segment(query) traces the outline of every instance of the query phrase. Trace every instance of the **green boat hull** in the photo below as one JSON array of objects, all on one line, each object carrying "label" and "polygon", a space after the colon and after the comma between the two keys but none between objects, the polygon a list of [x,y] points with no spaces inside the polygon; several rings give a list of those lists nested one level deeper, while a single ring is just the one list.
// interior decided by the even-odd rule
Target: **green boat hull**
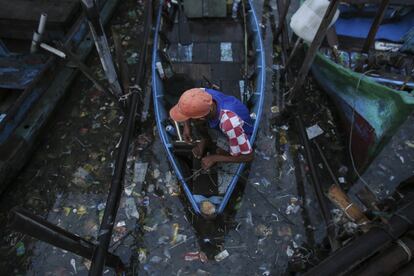
[{"label": "green boat hull", "polygon": [[326,91],[337,107],[344,127],[349,138],[352,126],[352,138],[349,142],[351,143],[353,156],[358,168],[362,170],[366,168],[392,136],[407,117],[414,110],[414,97],[407,92],[395,90],[389,87],[380,84],[368,77],[337,64],[320,53],[318,53],[313,64],[312,69],[313,76],[322,88]]}]

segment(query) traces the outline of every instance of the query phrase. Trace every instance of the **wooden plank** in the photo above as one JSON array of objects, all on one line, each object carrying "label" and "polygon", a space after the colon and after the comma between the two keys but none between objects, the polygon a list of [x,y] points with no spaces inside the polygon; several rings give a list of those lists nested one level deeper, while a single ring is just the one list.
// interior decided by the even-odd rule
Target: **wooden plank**
[{"label": "wooden plank", "polygon": [[212,80],[236,80],[243,79],[242,74],[243,68],[243,64],[239,63],[227,63],[223,62],[221,63],[213,64],[211,65],[212,71]]},{"label": "wooden plank", "polygon": [[364,43],[362,50],[363,53],[368,53],[369,51],[372,47],[374,43],[376,34],[383,19],[386,11],[389,4],[390,0],[383,0],[381,3],[376,16],[373,23],[372,24],[368,35]]},{"label": "wooden plank", "polygon": [[219,63],[220,61],[221,52],[220,49],[220,43],[209,43],[208,46],[208,58],[210,63]]},{"label": "wooden plank", "polygon": [[243,26],[241,22],[236,22],[231,19],[222,19],[220,20],[212,20],[204,25],[203,34],[207,28],[208,34],[208,38],[210,42],[244,42],[243,31]]},{"label": "wooden plank", "polygon": [[289,100],[291,100],[295,97],[299,90],[301,90],[304,82],[308,74],[317,52],[322,42],[325,37],[327,29],[335,14],[340,1],[338,0],[332,0],[329,5],[323,18],[318,30],[312,43],[307,51],[306,56],[293,87],[291,92],[289,96]]},{"label": "wooden plank", "polygon": [[195,64],[183,63],[177,64],[178,63],[174,64],[173,65],[174,72],[181,74],[187,75],[190,78],[194,80],[202,80],[204,76],[209,79],[213,78],[212,77],[212,72],[211,65],[209,64]]},{"label": "wooden plank", "polygon": [[0,37],[4,38],[19,39],[24,39],[28,40],[32,38],[33,31],[37,29],[38,23],[41,13],[45,12],[48,14],[48,18],[46,26],[46,32],[50,38],[59,40],[63,38],[66,31],[67,32],[77,17],[76,15],[80,8],[79,1],[73,0],[55,0],[39,1],[17,0],[10,1],[4,0],[0,0],[1,9],[0,10]]},{"label": "wooden plank", "polygon": [[[341,0],[341,2],[346,3],[359,5],[364,4],[381,4],[382,0],[363,0],[365,1],[357,0]],[[405,5],[409,6],[414,5],[414,0],[391,0],[390,3],[390,4],[397,5]]]},{"label": "wooden plank", "polygon": [[79,8],[79,1],[73,0],[44,0],[40,1],[18,0],[0,0],[0,18],[5,19],[23,21],[31,21],[38,22],[40,15],[44,12],[48,14],[48,23],[65,23],[73,17],[73,13],[76,8]]},{"label": "wooden plank", "polygon": [[240,93],[240,91],[239,80],[221,80],[220,85],[220,89],[224,94],[233,96],[240,100],[241,100]]},{"label": "wooden plank", "polygon": [[208,48],[209,44],[205,42],[200,42],[202,43],[194,43],[193,46],[193,62],[196,63],[210,63],[209,57],[208,54]]}]

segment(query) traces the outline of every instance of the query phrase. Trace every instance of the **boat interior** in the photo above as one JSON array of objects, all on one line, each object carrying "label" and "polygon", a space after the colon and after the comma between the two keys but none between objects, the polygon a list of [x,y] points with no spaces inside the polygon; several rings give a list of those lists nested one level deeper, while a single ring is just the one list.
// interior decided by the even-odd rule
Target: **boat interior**
[{"label": "boat interior", "polygon": [[[166,113],[161,117],[163,130],[168,126],[174,126],[175,132],[166,133],[173,146],[172,152],[187,185],[198,203],[206,198],[218,206],[239,168],[241,164],[223,164],[217,165],[207,171],[201,170],[201,160],[194,158],[192,151],[194,144],[188,144],[179,139],[176,131],[181,132],[180,127],[176,128],[173,121],[168,116],[169,109],[176,104],[181,94],[188,89],[196,87],[213,88],[229,95],[233,96],[246,103],[252,113],[257,112],[258,104],[256,96],[249,95],[249,91],[256,91],[257,71],[257,65],[254,36],[250,30],[249,23],[245,23],[241,8],[234,19],[226,1],[210,1],[210,7],[192,7],[193,3],[189,1],[184,1],[183,7],[171,10],[166,6],[162,13],[162,22],[159,33],[160,39],[157,52],[161,69],[156,65],[157,73],[162,81],[163,95],[162,109]],[[201,134],[193,121],[192,129],[193,135],[197,139],[201,138]],[[217,147],[213,145],[207,149],[207,154],[215,154]],[[182,22],[183,17],[179,14],[184,10],[186,17],[186,22]],[[245,34],[247,40],[245,46]]]},{"label": "boat interior", "polygon": [[[402,2],[391,1],[391,4],[386,8],[383,19],[376,34],[372,49],[365,53],[363,50],[364,45],[374,19],[377,15],[380,6],[376,3],[372,4],[353,4],[342,3],[339,8],[340,14],[338,19],[333,26],[329,29],[326,42],[321,51],[326,55],[344,66],[359,72],[364,72],[378,82],[386,85],[398,90],[404,90],[410,92],[414,89],[414,81],[412,78],[414,67],[414,1],[408,1]],[[337,47],[340,51],[332,51],[333,47]]]}]

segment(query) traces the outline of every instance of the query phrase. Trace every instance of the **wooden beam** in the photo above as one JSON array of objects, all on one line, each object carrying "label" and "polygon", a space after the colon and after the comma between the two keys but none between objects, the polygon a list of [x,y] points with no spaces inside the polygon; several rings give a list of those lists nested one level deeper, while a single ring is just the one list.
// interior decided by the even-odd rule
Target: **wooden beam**
[{"label": "wooden beam", "polygon": [[[361,5],[362,4],[381,4],[382,0],[362,0],[364,1],[358,0],[343,0],[340,2],[351,4]],[[409,6],[414,5],[414,0],[391,0],[390,3],[390,4],[397,5],[404,5]]]},{"label": "wooden beam", "polygon": [[368,53],[369,51],[372,47],[374,43],[376,34],[383,19],[386,11],[389,4],[390,0],[382,0],[380,6],[373,23],[372,24],[368,35],[364,43],[362,50],[363,53]]},{"label": "wooden beam", "polygon": [[325,37],[327,30],[335,14],[340,1],[338,0],[331,0],[317,32],[306,54],[306,56],[298,75],[289,97],[289,101],[291,101],[302,87],[305,80],[308,74],[317,52],[322,42]]},{"label": "wooden beam", "polygon": [[279,36],[283,31],[285,29],[286,23],[286,18],[291,2],[291,0],[277,0],[277,2],[279,17],[278,27],[276,31],[276,33],[274,37],[274,40],[277,41]]}]

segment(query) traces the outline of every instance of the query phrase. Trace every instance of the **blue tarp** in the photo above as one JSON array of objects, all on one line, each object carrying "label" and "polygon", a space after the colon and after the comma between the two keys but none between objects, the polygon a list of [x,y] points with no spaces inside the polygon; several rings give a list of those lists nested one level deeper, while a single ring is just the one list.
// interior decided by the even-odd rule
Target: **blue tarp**
[{"label": "blue tarp", "polygon": [[400,49],[401,52],[409,53],[414,54],[414,27],[403,37],[404,42],[403,46]]},{"label": "blue tarp", "polygon": [[[382,24],[377,32],[376,39],[387,40],[395,42],[402,42],[404,37],[414,26],[414,10],[405,15],[399,20],[395,22],[386,24]],[[373,21],[373,18],[360,18],[356,17],[347,19],[339,18],[335,24],[336,30],[338,35],[342,35],[354,37],[359,38],[366,38]]]}]

